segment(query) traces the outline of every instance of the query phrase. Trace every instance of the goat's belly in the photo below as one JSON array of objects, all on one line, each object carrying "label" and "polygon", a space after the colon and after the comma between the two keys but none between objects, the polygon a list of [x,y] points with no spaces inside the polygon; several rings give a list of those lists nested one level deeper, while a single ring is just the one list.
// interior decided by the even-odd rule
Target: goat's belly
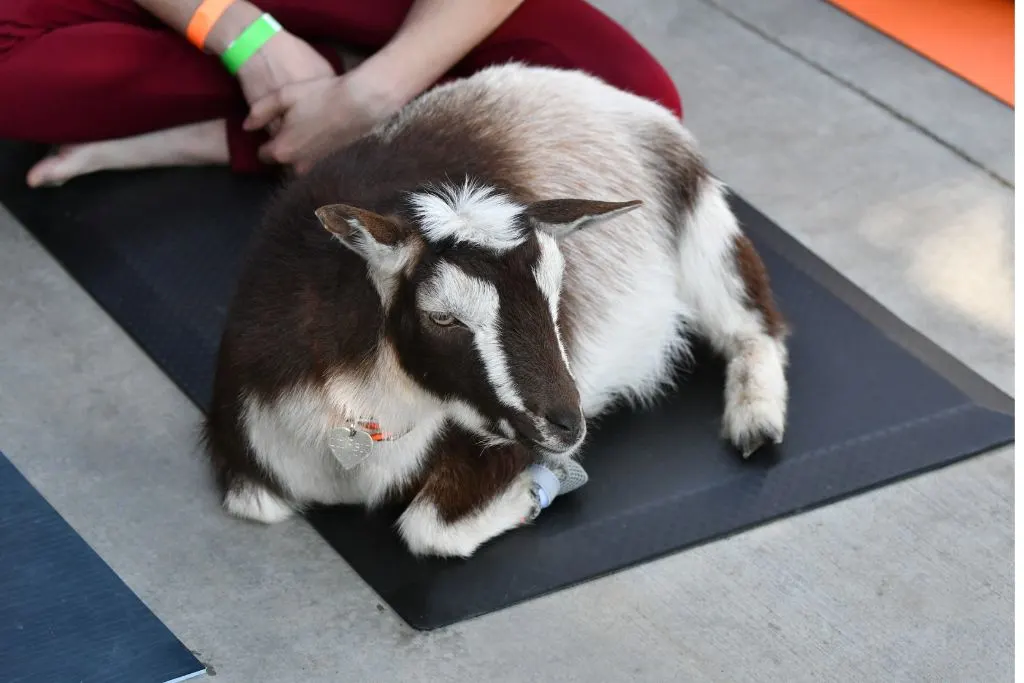
[{"label": "goat's belly", "polygon": [[597,226],[589,231],[583,230],[565,241],[563,248],[568,263],[563,296],[571,341],[569,352],[585,412],[589,416],[602,412],[611,401],[624,397],[642,402],[657,393],[670,378],[674,361],[686,347],[682,324],[686,314],[678,292],[678,263],[670,226],[626,214],[613,226]]},{"label": "goat's belly", "polygon": [[584,413],[591,417],[605,410],[610,402],[622,397],[641,402],[654,396],[671,377],[673,361],[685,351],[686,343],[682,327],[685,312],[673,292],[661,290],[642,297],[603,302],[609,317],[581,326],[572,352],[573,368],[580,390]]}]

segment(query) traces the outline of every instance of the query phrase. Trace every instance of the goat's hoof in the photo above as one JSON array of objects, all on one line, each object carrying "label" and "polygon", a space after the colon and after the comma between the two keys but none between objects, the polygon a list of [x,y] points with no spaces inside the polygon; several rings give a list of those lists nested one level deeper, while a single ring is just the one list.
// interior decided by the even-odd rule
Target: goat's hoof
[{"label": "goat's hoof", "polygon": [[785,429],[787,407],[785,394],[781,392],[755,392],[734,389],[726,393],[726,407],[723,417],[722,431],[724,437],[738,449],[744,458],[748,458],[764,446],[771,443],[777,444],[782,442]]},{"label": "goat's hoof", "polygon": [[744,459],[748,459],[756,452],[768,444],[781,444],[783,439],[782,433],[773,427],[768,427],[760,430],[753,431],[734,443]]},{"label": "goat's hoof", "polygon": [[294,515],[294,509],[285,501],[261,485],[253,482],[243,482],[235,485],[225,493],[222,503],[223,507],[232,515],[244,519],[265,524],[276,524]]},{"label": "goat's hoof", "polygon": [[782,443],[784,434],[784,413],[775,405],[766,402],[760,409],[753,405],[744,405],[744,410],[727,412],[723,427],[724,437],[735,446],[745,460],[766,445]]},{"label": "goat's hoof", "polygon": [[526,525],[534,521],[540,514],[543,508],[540,498],[540,492],[535,488],[531,488],[530,493],[530,506],[528,511],[522,520],[520,525]]}]

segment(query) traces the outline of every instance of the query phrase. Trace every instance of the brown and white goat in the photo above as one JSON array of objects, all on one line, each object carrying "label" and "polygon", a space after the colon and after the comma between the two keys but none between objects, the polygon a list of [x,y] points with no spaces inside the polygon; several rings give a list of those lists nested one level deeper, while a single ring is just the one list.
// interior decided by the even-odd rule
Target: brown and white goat
[{"label": "brown and white goat", "polygon": [[[408,503],[397,529],[413,553],[468,557],[484,542],[536,516],[539,509],[527,469],[536,460],[574,457],[586,435],[586,421],[620,399],[643,402],[664,389],[691,333],[705,337],[727,360],[723,433],[745,457],[764,443],[783,439],[787,402],[785,333],[761,261],[728,207],[721,184],[709,174],[687,130],[668,110],[577,72],[507,64],[437,88],[407,106],[399,115],[289,184],[272,203],[240,280],[221,345],[212,409],[205,425],[205,439],[230,513],[270,524],[309,504],[376,504],[395,499]],[[349,462],[339,462],[331,435],[356,433],[368,422],[389,435]]]}]

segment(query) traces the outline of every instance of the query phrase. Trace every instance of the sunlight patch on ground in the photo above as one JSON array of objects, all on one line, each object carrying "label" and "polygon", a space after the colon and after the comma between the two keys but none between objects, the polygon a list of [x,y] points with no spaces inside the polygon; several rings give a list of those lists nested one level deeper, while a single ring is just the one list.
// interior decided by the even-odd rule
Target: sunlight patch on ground
[{"label": "sunlight patch on ground", "polygon": [[867,210],[859,232],[874,246],[902,256],[907,282],[938,306],[952,310],[978,325],[1005,338],[1012,339],[1014,334],[1014,269],[1013,264],[1012,201],[993,193],[990,185],[968,181],[934,186],[910,195],[904,195]]}]

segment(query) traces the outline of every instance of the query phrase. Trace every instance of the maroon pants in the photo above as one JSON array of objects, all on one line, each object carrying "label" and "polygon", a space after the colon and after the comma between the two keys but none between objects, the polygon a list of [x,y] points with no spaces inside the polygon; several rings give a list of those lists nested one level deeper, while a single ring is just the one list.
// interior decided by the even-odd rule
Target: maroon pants
[{"label": "maroon pants", "polygon": [[[260,169],[256,152],[264,137],[240,130],[248,108],[237,83],[224,69],[217,58],[201,52],[130,0],[0,0],[0,138],[59,144],[113,139],[211,119],[226,118],[232,167],[241,172]],[[531,64],[582,69],[628,91],[653,99],[682,116],[680,98],[668,74],[626,30],[582,0],[526,0],[506,21],[450,71],[449,77],[464,76],[489,65],[515,60]],[[371,51],[384,45],[397,32],[413,0],[256,0],[257,5],[273,15],[288,30],[316,46],[341,72],[341,66],[329,44],[342,44]]]}]

